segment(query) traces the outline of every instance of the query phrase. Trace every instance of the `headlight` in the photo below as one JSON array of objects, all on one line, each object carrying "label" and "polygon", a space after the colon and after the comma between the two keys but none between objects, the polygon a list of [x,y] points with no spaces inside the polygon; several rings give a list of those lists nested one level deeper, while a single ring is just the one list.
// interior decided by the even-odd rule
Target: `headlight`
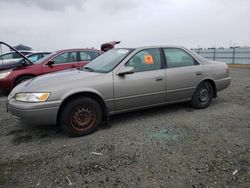
[{"label": "headlight", "polygon": [[50,93],[18,93],[15,95],[15,99],[18,101],[27,102],[43,102],[47,100],[50,95]]},{"label": "headlight", "polygon": [[0,73],[0,79],[3,79],[7,77],[11,72],[12,71],[10,71],[6,72]]}]

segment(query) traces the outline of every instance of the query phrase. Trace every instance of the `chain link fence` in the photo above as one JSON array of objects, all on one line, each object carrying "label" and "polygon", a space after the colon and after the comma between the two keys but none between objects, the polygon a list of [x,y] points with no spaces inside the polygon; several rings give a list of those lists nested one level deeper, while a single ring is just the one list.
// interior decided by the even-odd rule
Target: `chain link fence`
[{"label": "chain link fence", "polygon": [[198,48],[200,49],[194,49],[195,52],[208,59],[216,61],[221,61],[230,64],[250,64],[250,47],[242,48],[235,47],[231,48],[216,48],[204,49]]}]

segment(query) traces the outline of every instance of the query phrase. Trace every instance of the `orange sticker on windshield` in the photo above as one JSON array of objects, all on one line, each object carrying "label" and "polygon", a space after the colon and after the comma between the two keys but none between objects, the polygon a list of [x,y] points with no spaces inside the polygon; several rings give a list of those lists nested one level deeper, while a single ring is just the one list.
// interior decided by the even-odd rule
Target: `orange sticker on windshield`
[{"label": "orange sticker on windshield", "polygon": [[154,63],[153,56],[151,55],[145,55],[144,58],[145,63],[148,64],[153,64]]}]

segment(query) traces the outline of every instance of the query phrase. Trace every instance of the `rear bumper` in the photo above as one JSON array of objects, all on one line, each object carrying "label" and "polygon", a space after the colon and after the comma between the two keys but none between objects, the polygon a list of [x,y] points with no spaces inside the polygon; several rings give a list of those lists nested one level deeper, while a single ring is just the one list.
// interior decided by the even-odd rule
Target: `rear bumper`
[{"label": "rear bumper", "polygon": [[38,125],[53,125],[57,123],[57,117],[58,111],[61,101],[52,101],[40,103],[31,103],[19,102],[13,99],[10,99],[7,103],[7,109],[12,115],[14,119],[18,122],[23,124],[35,126]]},{"label": "rear bumper", "polygon": [[231,82],[231,78],[229,76],[228,78],[222,79],[218,81],[216,81],[216,87],[217,91],[220,91],[225,89],[229,86]]}]

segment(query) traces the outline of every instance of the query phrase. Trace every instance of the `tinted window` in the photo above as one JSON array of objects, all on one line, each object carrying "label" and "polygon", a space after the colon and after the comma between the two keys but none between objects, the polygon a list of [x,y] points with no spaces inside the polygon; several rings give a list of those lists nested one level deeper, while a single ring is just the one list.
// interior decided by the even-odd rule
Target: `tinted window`
[{"label": "tinted window", "polygon": [[76,62],[77,52],[66,52],[64,53],[63,53],[59,55],[53,59],[55,64],[59,64],[72,62]]},{"label": "tinted window", "polygon": [[164,53],[166,58],[167,63],[167,67],[169,68],[180,67],[187,66],[191,66],[197,64],[193,57],[189,54],[181,49],[170,48],[168,49],[164,49]]},{"label": "tinted window", "polygon": [[157,70],[161,69],[161,62],[160,53],[159,49],[148,49],[139,52],[129,60],[129,61],[126,65],[126,66],[130,66],[134,67],[135,72],[149,71],[153,70]]}]

